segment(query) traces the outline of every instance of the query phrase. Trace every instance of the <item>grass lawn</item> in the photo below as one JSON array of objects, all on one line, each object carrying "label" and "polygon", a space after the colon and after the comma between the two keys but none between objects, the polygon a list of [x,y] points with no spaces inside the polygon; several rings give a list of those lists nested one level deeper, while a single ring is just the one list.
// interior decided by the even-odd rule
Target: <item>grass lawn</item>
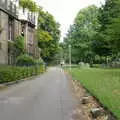
[{"label": "grass lawn", "polygon": [[78,80],[95,96],[99,99],[101,103],[111,111],[114,112],[112,113],[118,117],[118,120],[120,120],[120,69],[95,69],[93,68],[89,69],[85,69],[73,68],[71,69],[73,70],[69,71],[73,78],[73,79]]}]

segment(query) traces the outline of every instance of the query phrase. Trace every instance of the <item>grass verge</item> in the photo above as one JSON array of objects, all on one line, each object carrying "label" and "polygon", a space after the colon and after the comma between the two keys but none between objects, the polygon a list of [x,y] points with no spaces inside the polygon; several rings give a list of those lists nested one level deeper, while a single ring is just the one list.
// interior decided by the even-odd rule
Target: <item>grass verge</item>
[{"label": "grass verge", "polygon": [[120,69],[94,69],[96,68],[86,69],[72,68],[72,70],[71,71],[67,69],[71,75],[72,75],[73,79],[79,80],[83,86],[87,88],[91,93],[92,94],[104,105],[104,107],[107,107],[116,117],[117,115],[118,120],[120,120]]}]

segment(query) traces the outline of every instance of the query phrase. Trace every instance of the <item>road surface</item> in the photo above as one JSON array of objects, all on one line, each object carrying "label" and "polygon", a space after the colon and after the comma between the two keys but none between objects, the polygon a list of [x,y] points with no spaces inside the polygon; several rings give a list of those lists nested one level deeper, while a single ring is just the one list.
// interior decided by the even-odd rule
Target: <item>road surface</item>
[{"label": "road surface", "polygon": [[26,81],[12,86],[0,92],[0,120],[73,120],[71,116],[72,116],[72,112],[77,104],[77,100],[72,96],[71,88],[66,75],[62,71],[60,68],[53,67],[48,70],[49,71],[40,76],[35,78],[34,80]]}]

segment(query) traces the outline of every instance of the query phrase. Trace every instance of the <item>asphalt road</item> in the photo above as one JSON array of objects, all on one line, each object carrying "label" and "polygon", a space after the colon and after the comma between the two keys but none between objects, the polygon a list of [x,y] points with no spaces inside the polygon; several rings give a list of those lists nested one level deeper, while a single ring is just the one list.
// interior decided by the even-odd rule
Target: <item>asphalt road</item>
[{"label": "asphalt road", "polygon": [[0,92],[0,120],[72,120],[72,113],[74,109],[77,104],[77,100],[73,97],[68,79],[66,75],[62,72],[60,68],[52,67],[54,68],[51,68],[44,74],[38,77],[33,80],[23,82],[12,86]]}]

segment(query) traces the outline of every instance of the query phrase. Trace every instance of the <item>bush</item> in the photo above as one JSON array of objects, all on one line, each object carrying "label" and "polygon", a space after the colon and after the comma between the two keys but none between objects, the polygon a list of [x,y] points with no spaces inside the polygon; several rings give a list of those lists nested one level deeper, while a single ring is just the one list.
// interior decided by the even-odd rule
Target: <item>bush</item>
[{"label": "bush", "polygon": [[36,59],[33,58],[33,57],[26,54],[24,54],[20,55],[18,58],[17,56],[16,65],[19,66],[33,66],[40,65],[38,66],[43,65],[44,65],[44,63],[42,59],[41,58],[36,60]]},{"label": "bush", "polygon": [[45,70],[43,65],[38,66],[26,67],[11,67],[13,66],[0,67],[0,85],[2,83],[16,81],[16,80],[20,80],[24,78],[31,77],[29,76],[37,75],[44,72],[44,70]]},{"label": "bush", "polygon": [[32,56],[30,56],[26,54],[21,54],[23,55],[18,56],[16,61],[16,65],[19,66],[31,66],[35,65],[35,61]]},{"label": "bush", "polygon": [[93,63],[92,68],[100,68],[101,65],[99,64],[94,64]]},{"label": "bush", "polygon": [[44,65],[45,64],[43,60],[40,58],[39,60],[35,60],[34,63],[36,65]]}]

